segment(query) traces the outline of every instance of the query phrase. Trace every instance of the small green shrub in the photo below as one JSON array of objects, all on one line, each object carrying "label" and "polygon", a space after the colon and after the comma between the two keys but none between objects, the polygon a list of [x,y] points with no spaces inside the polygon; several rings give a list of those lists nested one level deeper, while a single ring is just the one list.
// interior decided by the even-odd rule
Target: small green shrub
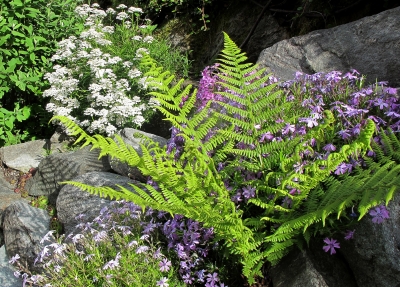
[{"label": "small green shrub", "polygon": [[[77,4],[77,0],[58,1],[32,0],[13,0],[11,1],[1,1],[0,6],[0,105],[4,120],[0,122],[0,127],[5,135],[1,136],[0,145],[6,145],[29,139],[41,134],[43,129],[47,127],[46,123],[49,117],[43,109],[44,101],[40,96],[48,83],[41,78],[51,65],[49,59],[54,52],[58,41],[70,35],[79,33],[83,27],[83,23],[74,16],[74,10]],[[21,124],[14,125],[15,121],[14,116]],[[22,135],[19,129],[23,130]]]}]

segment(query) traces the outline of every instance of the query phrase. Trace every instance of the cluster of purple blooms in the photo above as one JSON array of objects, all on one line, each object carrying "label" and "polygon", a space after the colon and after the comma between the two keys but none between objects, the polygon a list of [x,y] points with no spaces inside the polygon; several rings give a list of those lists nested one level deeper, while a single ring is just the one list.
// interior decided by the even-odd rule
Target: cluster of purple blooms
[{"label": "cluster of purple blooms", "polygon": [[[316,159],[326,159],[330,153],[340,149],[343,145],[357,138],[365,124],[367,119],[373,120],[378,130],[382,128],[390,128],[395,132],[400,132],[400,105],[396,89],[387,86],[387,82],[380,82],[364,87],[364,79],[356,70],[352,71],[344,74],[338,71],[309,75],[297,72],[294,80],[281,83],[279,88],[284,90],[286,101],[292,101],[301,109],[308,111],[310,116],[299,118],[297,123],[285,123],[281,131],[273,133],[267,132],[261,135],[258,142],[262,144],[274,141],[280,141],[307,134],[307,130],[319,125],[324,120],[324,110],[330,110],[336,118],[334,133],[327,135],[325,143],[319,143],[319,150],[315,138],[306,143],[314,152],[304,151],[301,155],[302,160],[294,165],[292,169],[301,174],[304,166]],[[218,65],[213,65],[203,70],[197,95],[197,109],[202,110],[209,101],[229,103],[229,100],[221,96],[220,92],[236,93],[228,90],[218,83],[223,81],[218,74]],[[228,177],[225,181],[226,188],[232,192],[231,200],[239,207],[240,203],[245,202],[256,196],[256,190],[251,184],[262,177],[262,171],[256,172],[238,168],[235,173],[242,177],[241,185],[234,182]],[[184,143],[182,137],[176,136],[179,131],[173,127],[168,146],[168,152],[175,151],[176,159],[183,153]],[[339,175],[352,172],[357,166],[363,166],[363,159],[359,158],[350,158],[338,166],[333,174]],[[381,223],[384,219],[389,218],[389,212],[381,205],[371,210],[370,214],[374,223]],[[340,245],[333,239],[326,238],[324,250],[333,254]],[[285,197],[282,202],[283,207],[290,208],[292,199]],[[238,143],[237,147],[243,149],[252,148],[251,144]],[[346,232],[345,240],[352,239],[355,230]],[[279,82],[275,77],[270,75],[268,84]],[[218,163],[217,170],[220,171],[224,169],[225,163]],[[290,190],[291,195],[300,194],[298,190]],[[376,143],[381,144],[379,136],[373,138]],[[367,155],[373,157],[373,151],[369,151]],[[284,122],[279,117],[274,122]],[[256,129],[264,123],[260,123]],[[213,102],[211,108],[215,107]]]}]

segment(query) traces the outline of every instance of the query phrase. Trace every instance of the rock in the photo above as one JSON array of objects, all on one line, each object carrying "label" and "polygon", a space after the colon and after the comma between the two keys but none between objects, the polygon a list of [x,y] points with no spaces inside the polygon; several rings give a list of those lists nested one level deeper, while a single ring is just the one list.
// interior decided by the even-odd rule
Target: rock
[{"label": "rock", "polygon": [[20,257],[19,262],[26,266],[29,266],[30,270],[35,271],[40,271],[39,265],[34,266],[34,262],[41,249],[40,240],[49,232],[50,218],[46,210],[33,207],[26,202],[21,200],[13,203],[4,210],[3,215],[2,227],[4,234],[4,238],[6,250],[9,257],[15,256],[17,253]]},{"label": "rock", "polygon": [[[138,153],[140,155],[142,154],[141,149],[139,143],[144,141],[142,139],[134,136],[135,133],[138,133],[147,137],[158,143],[160,147],[166,146],[167,142],[165,138],[151,134],[143,132],[139,130],[131,128],[125,128],[117,133],[123,140],[125,144],[133,147]],[[146,178],[142,174],[138,168],[127,166],[129,164],[123,163],[119,160],[114,158],[114,159],[109,156],[109,161],[112,169],[119,174],[125,176],[141,181],[146,181]]]},{"label": "rock", "polygon": [[22,280],[14,276],[14,273],[15,269],[9,262],[9,258],[6,253],[5,246],[1,246],[3,247],[0,247],[0,286],[5,287],[18,287],[22,286]]},{"label": "rock", "polygon": [[90,147],[85,147],[85,148],[77,150],[73,152],[53,154],[46,157],[41,161],[35,174],[32,178],[28,180],[25,188],[28,192],[29,195],[38,196],[42,195],[49,196],[49,202],[55,204],[58,193],[61,188],[59,183],[63,181],[69,180],[79,175],[93,171],[106,171],[110,170],[110,166],[107,157],[103,157],[99,160],[98,158],[99,154],[99,150],[90,151]]},{"label": "rock", "polygon": [[0,160],[4,163],[9,167],[14,169],[19,170],[25,173],[29,171],[30,168],[36,168],[44,157],[46,153],[46,149],[49,149],[49,142],[45,140],[37,140],[33,141],[0,148]]},{"label": "rock", "polygon": [[352,272],[348,267],[345,261],[338,255],[330,255],[324,252],[322,248],[323,246],[322,241],[311,240],[309,248],[302,250],[296,249],[292,251],[275,266],[270,271],[271,276],[274,287],[346,287],[369,286],[371,285],[358,285],[354,279]]},{"label": "rock", "polygon": [[[79,222],[75,217],[81,214],[85,214],[85,222],[89,222],[99,215],[100,210],[104,207],[110,205],[110,199],[102,198],[97,195],[93,195],[74,186],[70,185],[65,185],[61,190],[58,196],[56,205],[58,218],[64,226],[65,235],[66,234],[74,233],[75,227]],[[132,189],[127,183],[135,183],[135,181],[129,179],[129,178],[106,172],[90,172],[71,179],[73,181],[95,186],[106,186],[118,189],[117,184]]]},{"label": "rock", "polygon": [[373,223],[370,216],[366,215],[355,228],[354,239],[341,243],[341,252],[352,270],[359,286],[365,286],[400,287],[400,195],[398,192],[394,199],[389,204],[387,208],[391,217],[385,220],[382,224],[377,224]]},{"label": "rock", "polygon": [[343,25],[329,29],[314,31],[305,35],[281,41],[262,51],[257,61],[261,67],[266,67],[268,72],[272,72],[283,81],[293,79],[295,71],[301,71],[308,74],[319,72],[328,72],[334,70],[347,72],[353,69],[367,76],[367,82],[375,83],[376,79],[388,81],[390,86],[400,86],[400,16],[400,6],[393,9]]}]

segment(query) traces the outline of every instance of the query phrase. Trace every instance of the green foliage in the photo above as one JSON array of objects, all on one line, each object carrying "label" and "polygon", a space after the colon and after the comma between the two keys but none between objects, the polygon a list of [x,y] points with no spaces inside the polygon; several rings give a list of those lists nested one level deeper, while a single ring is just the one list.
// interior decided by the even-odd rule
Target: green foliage
[{"label": "green foliage", "polygon": [[[225,90],[219,94],[230,102],[208,103],[205,108],[194,114],[197,91],[190,86],[182,87],[183,80],[176,82],[173,75],[164,71],[148,56],[144,57],[142,64],[149,67],[148,83],[154,90],[151,94],[161,103],[157,108],[173,126],[177,127],[185,141],[184,149],[180,157],[176,157],[148,138],[142,136],[141,156],[131,146],[126,146],[120,137],[106,138],[99,135],[89,136],[76,124],[60,115],[53,118],[62,122],[79,139],[75,142],[101,149],[100,156],[109,155],[138,168],[145,176],[149,176],[158,184],[159,190],[147,184],[131,185],[131,190],[119,186],[119,191],[108,187],[94,187],[75,182],[67,182],[93,194],[132,201],[139,205],[182,215],[204,223],[205,227],[214,227],[217,241],[221,240],[232,254],[239,256],[243,265],[243,273],[251,284],[266,260],[274,264],[288,252],[293,245],[300,245],[303,238],[307,241],[319,230],[325,228],[326,221],[346,217],[347,208],[357,205],[361,218],[372,207],[384,200],[388,203],[399,185],[398,179],[398,149],[400,143],[392,132],[383,137],[387,148],[383,150],[371,142],[375,129],[374,123],[369,120],[357,139],[341,147],[339,151],[333,152],[325,159],[317,159],[306,164],[302,173],[296,172],[292,167],[300,159],[300,153],[311,148],[305,144],[311,139],[324,143],[326,135],[334,126],[335,120],[331,112],[326,111],[322,124],[307,131],[306,135],[298,135],[288,140],[260,144],[259,138],[264,132],[281,130],[284,123],[295,123],[303,113],[300,109],[293,109],[294,103],[288,102],[276,84],[267,85],[268,78],[258,66],[246,62],[246,57],[225,33],[225,47],[221,55],[219,70]],[[248,200],[241,208],[237,208],[231,200],[231,193],[224,183],[226,179],[236,182],[238,186],[249,185],[256,187],[257,196]],[[332,175],[338,165],[352,157],[364,157],[366,165],[363,169],[359,168],[354,176],[343,176],[338,178]],[[242,169],[252,172],[262,172],[261,179],[244,180],[237,171]],[[364,156],[372,147],[377,154],[377,162]],[[216,164],[222,161],[227,165],[223,172],[217,171]],[[281,204],[286,197],[292,200],[291,208]],[[293,187],[300,192],[297,196],[288,192]],[[246,148],[238,148],[239,144],[245,144]]]},{"label": "green foliage", "polygon": [[27,136],[26,132],[24,132],[21,135],[20,132],[14,128],[14,124],[16,121],[21,122],[29,118],[30,114],[30,108],[28,107],[19,108],[19,103],[16,103],[14,111],[10,111],[4,108],[0,108],[0,146],[5,146],[14,144],[18,143],[26,138]]},{"label": "green foliage", "polygon": [[[36,122],[28,126],[37,132],[39,125],[39,117],[43,116],[43,108],[39,109],[42,99],[35,97],[42,93],[47,84],[41,78],[50,65],[48,60],[55,50],[57,41],[71,34],[79,32],[83,27],[82,23],[76,20],[73,13],[77,0],[64,1],[24,0],[0,1],[0,107],[9,111],[17,107],[17,102],[21,105],[25,115],[31,108],[35,111],[30,118]],[[9,134],[9,143],[14,143],[18,136],[17,131],[10,130],[11,125],[4,126],[0,125]],[[26,120],[28,116],[23,119],[20,116],[18,120]],[[25,124],[25,129],[28,134],[27,124]],[[8,123],[13,122],[8,119]]]},{"label": "green foliage", "polygon": [[119,4],[134,5],[143,9],[146,14],[150,14],[153,17],[162,13],[171,13],[176,16],[182,14],[189,14],[193,16],[196,20],[200,21],[202,25],[200,30],[208,30],[207,24],[210,23],[209,16],[206,12],[206,8],[210,6],[213,0],[204,0],[200,1],[188,0],[123,0],[125,1],[117,0],[111,0],[112,6],[116,8]]}]

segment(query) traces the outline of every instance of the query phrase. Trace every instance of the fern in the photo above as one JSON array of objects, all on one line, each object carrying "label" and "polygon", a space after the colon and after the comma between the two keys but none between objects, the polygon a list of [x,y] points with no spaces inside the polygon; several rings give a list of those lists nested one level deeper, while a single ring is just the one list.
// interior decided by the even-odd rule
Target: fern
[{"label": "fern", "polygon": [[[296,108],[294,102],[287,101],[283,92],[276,84],[267,84],[269,76],[257,66],[246,62],[247,58],[228,36],[224,33],[225,45],[220,57],[219,76],[221,80],[219,95],[225,100],[208,104],[198,112],[195,107],[197,90],[190,85],[182,88],[183,80],[176,81],[173,75],[159,67],[156,62],[147,55],[143,56],[142,65],[147,67],[148,85],[154,90],[150,93],[161,103],[156,107],[174,127],[178,129],[185,142],[184,150],[178,158],[167,152],[166,147],[160,147],[150,139],[141,136],[141,154],[128,146],[117,136],[113,139],[98,135],[90,136],[69,119],[58,115],[52,119],[61,121],[77,137],[77,141],[101,150],[100,156],[107,154],[138,168],[145,176],[149,176],[158,184],[159,190],[147,184],[131,185],[129,189],[119,186],[118,190],[105,187],[93,187],[80,183],[66,182],[94,194],[132,201],[141,206],[183,215],[203,223],[205,227],[214,227],[217,240],[222,240],[231,252],[240,256],[244,274],[251,284],[266,260],[276,264],[295,245],[300,246],[302,238],[308,242],[313,233],[332,217],[340,218],[350,206],[358,205],[360,218],[373,206],[383,201],[389,202],[399,185],[398,178],[399,141],[392,132],[381,132],[386,148],[382,149],[371,141],[375,128],[373,122],[368,120],[358,139],[342,147],[339,151],[331,153],[328,158],[315,160],[304,166],[302,172],[294,172],[293,165],[300,161],[300,153],[313,150],[307,143],[312,139],[324,143],[327,131],[333,131],[335,119],[329,111],[325,112],[323,122],[303,135],[296,135],[287,140],[268,142],[260,142],[261,136],[267,133],[279,133],[286,124],[297,123],[298,118],[306,115],[306,111]],[[248,200],[240,210],[230,199],[232,195],[223,182],[227,180],[234,182],[238,188],[248,185],[256,188],[257,196]],[[338,179],[331,175],[340,163],[355,155],[364,157],[367,167],[359,170],[353,175]],[[241,170],[255,174],[260,173],[259,177],[243,180]],[[375,161],[363,155],[372,148],[377,155]],[[298,189],[301,194],[291,195],[288,187]],[[216,167],[222,161],[226,166],[222,173]],[[291,199],[291,207],[282,205],[283,199]]]}]

